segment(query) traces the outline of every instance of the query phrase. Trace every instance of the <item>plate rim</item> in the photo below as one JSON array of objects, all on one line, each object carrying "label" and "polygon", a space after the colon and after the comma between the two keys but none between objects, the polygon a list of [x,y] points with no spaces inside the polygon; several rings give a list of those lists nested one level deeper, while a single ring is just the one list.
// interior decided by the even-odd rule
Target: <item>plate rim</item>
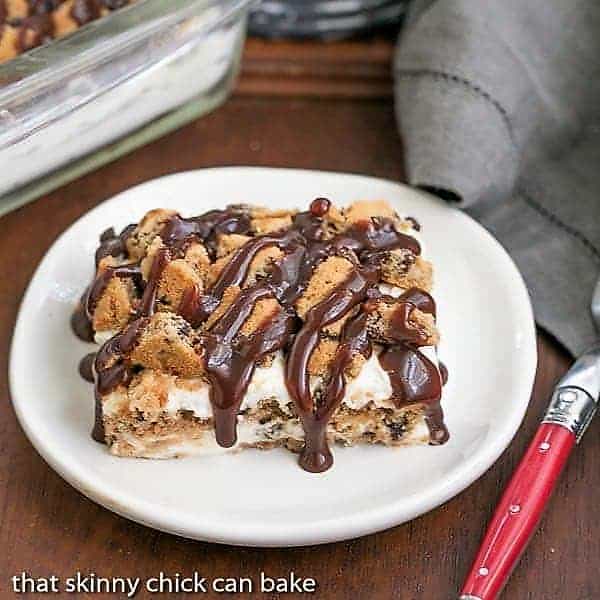
[{"label": "plate rim", "polygon": [[477,452],[474,458],[464,461],[455,473],[454,479],[447,482],[437,491],[432,489],[424,500],[421,494],[411,500],[410,496],[401,498],[402,508],[398,507],[398,502],[391,502],[382,507],[361,510],[355,513],[318,521],[318,531],[304,527],[300,529],[282,528],[278,531],[269,530],[266,535],[264,524],[259,527],[249,525],[242,531],[229,531],[224,521],[204,521],[181,519],[171,512],[166,516],[160,513],[153,504],[116,489],[94,484],[94,476],[76,465],[70,464],[60,452],[57,457],[50,444],[35,431],[19,398],[28,394],[19,392],[18,373],[19,348],[22,344],[24,309],[30,302],[34,284],[46,266],[51,263],[61,241],[84,219],[103,210],[106,204],[119,202],[134,190],[153,186],[157,181],[194,176],[256,172],[285,174],[331,176],[385,183],[410,192],[440,201],[430,194],[406,184],[388,179],[359,174],[311,169],[245,166],[225,166],[187,170],[151,179],[126,189],[104,200],[74,221],[55,239],[35,269],[20,303],[10,348],[9,363],[9,390],[11,402],[19,423],[29,441],[48,465],[73,487],[88,498],[121,516],[155,529],[195,540],[253,547],[291,547],[334,542],[359,537],[405,523],[442,505],[475,482],[494,464],[513,439],[521,424],[529,405],[537,367],[536,330],[530,298],[522,276],[513,260],[496,238],[482,226],[462,211],[455,211],[455,217],[487,242],[504,265],[514,282],[513,295],[519,294],[521,307],[528,319],[524,328],[519,388],[527,397],[505,422],[490,448]]}]

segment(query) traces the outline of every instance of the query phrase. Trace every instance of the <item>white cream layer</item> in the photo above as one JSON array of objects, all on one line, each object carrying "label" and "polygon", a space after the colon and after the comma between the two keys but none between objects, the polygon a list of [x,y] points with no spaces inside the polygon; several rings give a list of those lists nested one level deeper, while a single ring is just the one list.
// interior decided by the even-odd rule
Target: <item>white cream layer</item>
[{"label": "white cream layer", "polygon": [[[214,429],[207,430],[202,437],[190,439],[175,438],[167,443],[160,437],[154,439],[146,437],[140,439],[131,433],[123,432],[120,439],[130,444],[134,455],[155,459],[167,459],[197,455],[208,456],[237,452],[245,446],[250,446],[267,442],[276,442],[281,439],[292,439],[301,443],[304,439],[304,433],[300,424],[296,421],[287,421],[276,433],[268,429],[268,425],[263,425],[238,419],[237,433],[239,438],[237,442],[232,448],[224,448],[218,445],[215,438]],[[401,442],[402,446],[420,445],[428,443],[430,436],[425,420],[421,418],[411,429],[404,434]]]},{"label": "white cream layer", "polygon": [[[363,366],[358,376],[348,381],[342,403],[353,410],[360,410],[371,402],[377,407],[392,408],[394,404],[391,400],[392,388],[389,376],[381,366],[376,351]],[[256,369],[241,406],[240,410],[254,409],[261,400],[275,399],[284,410],[292,400],[285,384],[285,365],[282,353],[277,353],[270,367],[260,367]],[[168,393],[168,399],[164,409],[168,414],[175,414],[181,410],[189,411],[199,418],[207,419],[212,417],[212,409],[210,401],[210,386],[206,382],[193,390],[173,384]],[[104,398],[103,409],[105,414],[113,414],[120,411],[126,401],[125,392],[115,391]],[[434,364],[438,364],[435,347],[425,347],[420,349]]]},{"label": "white cream layer", "polygon": [[94,335],[94,342],[99,345],[102,345],[117,334],[119,332],[115,330],[105,330],[103,331],[96,331]]},{"label": "white cream layer", "polygon": [[[381,366],[375,352],[364,365],[358,376],[348,382],[345,395],[342,403],[353,409],[358,410],[366,406],[369,402],[373,402],[377,406],[392,406],[390,399],[392,392],[391,382],[388,375]],[[256,369],[242,403],[240,410],[254,409],[261,400],[275,399],[284,410],[292,400],[285,384],[285,365],[283,355],[279,352],[269,367],[260,367]],[[191,410],[196,417],[207,418],[213,416],[209,396],[210,387],[207,383],[203,388],[192,390],[185,390],[174,386],[169,393],[168,400],[165,410],[169,413],[175,413],[180,410]]]}]

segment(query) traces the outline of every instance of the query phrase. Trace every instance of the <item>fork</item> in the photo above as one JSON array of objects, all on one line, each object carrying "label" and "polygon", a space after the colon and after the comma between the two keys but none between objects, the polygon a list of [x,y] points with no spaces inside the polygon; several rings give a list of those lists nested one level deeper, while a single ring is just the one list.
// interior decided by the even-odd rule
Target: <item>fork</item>
[{"label": "fork", "polygon": [[[498,597],[534,533],[553,490],[574,447],[581,439],[597,409],[600,395],[600,342],[581,355],[563,378],[557,384],[546,412],[534,437],[505,490],[490,522],[475,559],[463,586],[459,600],[493,600]],[[597,331],[600,335],[600,279],[596,284],[591,303],[591,311]]]}]

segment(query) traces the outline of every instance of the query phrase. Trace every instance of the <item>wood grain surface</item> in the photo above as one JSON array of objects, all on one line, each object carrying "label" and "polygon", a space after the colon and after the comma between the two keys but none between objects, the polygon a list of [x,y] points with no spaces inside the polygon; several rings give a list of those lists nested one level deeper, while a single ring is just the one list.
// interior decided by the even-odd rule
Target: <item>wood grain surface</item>
[{"label": "wood grain surface", "polygon": [[243,75],[238,86],[238,94],[280,96],[344,98],[390,98],[392,94],[391,65],[393,46],[389,38],[381,36],[363,40],[347,41],[326,44],[309,40],[292,42],[251,39],[246,45],[243,64]]},{"label": "wood grain surface", "polygon": [[[10,341],[20,300],[37,264],[59,234],[88,209],[130,186],[164,174],[205,166],[245,164],[330,169],[402,180],[402,148],[396,132],[391,100],[383,98],[320,97],[305,98],[251,93],[242,85],[243,91],[211,115],[0,219],[0,439],[0,597],[14,597],[9,590],[9,577],[24,570],[36,576],[68,576],[79,570],[106,576],[154,576],[159,572],[188,574],[195,570],[210,576],[255,576],[262,571],[282,578],[291,572],[318,580],[317,598],[431,600],[455,598],[495,503],[542,415],[552,386],[568,365],[570,359],[544,333],[539,335],[539,370],[527,418],[510,447],[483,477],[447,504],[412,522],[381,533],[346,542],[298,549],[244,549],[189,541],[132,523],[103,509],[71,488],[38,457],[18,425],[9,400],[7,366]],[[595,422],[572,458],[538,532],[503,595],[506,599],[567,600],[592,600],[600,598],[600,532],[597,519],[600,502],[600,422]]]}]

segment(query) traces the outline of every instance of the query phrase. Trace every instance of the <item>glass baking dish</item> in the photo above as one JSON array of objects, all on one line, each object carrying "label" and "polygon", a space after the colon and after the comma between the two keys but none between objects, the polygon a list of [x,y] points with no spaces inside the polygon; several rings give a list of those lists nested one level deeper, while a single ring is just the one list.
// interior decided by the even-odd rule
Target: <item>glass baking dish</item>
[{"label": "glass baking dish", "polygon": [[369,32],[382,27],[397,26],[405,12],[409,0],[264,0],[251,13],[249,23],[250,33],[266,37],[318,38],[327,40],[342,39]]},{"label": "glass baking dish", "polygon": [[33,50],[0,66],[0,214],[5,212],[125,153],[215,108],[230,92],[236,76],[245,35],[247,14],[252,0],[143,0],[89,24],[67,37]]}]

